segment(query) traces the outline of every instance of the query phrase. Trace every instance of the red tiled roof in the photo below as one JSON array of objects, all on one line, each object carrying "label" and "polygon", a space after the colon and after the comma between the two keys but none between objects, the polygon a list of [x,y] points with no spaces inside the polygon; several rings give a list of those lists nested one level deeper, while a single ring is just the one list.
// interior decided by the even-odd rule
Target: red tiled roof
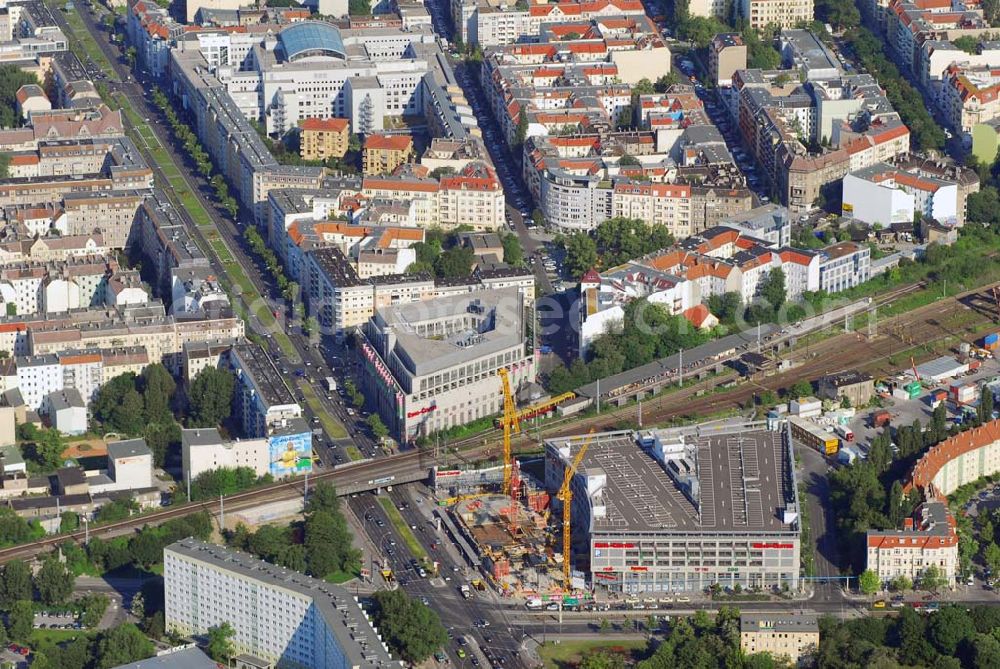
[{"label": "red tiled roof", "polygon": [[366,137],[364,149],[389,150],[404,151],[411,147],[413,143],[412,137],[408,135],[385,135],[373,134]]},{"label": "red tiled roof", "polygon": [[328,118],[324,119],[318,118],[307,118],[301,124],[301,129],[309,131],[321,131],[342,132],[348,128],[349,120],[342,118]]},{"label": "red tiled roof", "polygon": [[991,444],[1000,440],[1000,420],[994,420],[977,427],[955,435],[932,447],[917,461],[911,473],[910,480],[904,485],[904,492],[908,493],[914,486],[924,491],[927,495],[937,473],[949,462],[960,456]]}]

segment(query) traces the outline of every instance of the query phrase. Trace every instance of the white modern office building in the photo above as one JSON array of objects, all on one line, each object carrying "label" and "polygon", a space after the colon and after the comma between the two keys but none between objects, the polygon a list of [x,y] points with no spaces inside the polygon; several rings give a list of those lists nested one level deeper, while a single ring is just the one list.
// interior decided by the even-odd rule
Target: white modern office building
[{"label": "white modern office building", "polygon": [[231,642],[236,653],[248,655],[263,661],[259,666],[294,667],[304,669],[386,669],[402,665],[393,658],[355,598],[342,587],[267,563],[217,545],[186,539],[164,548],[165,621],[167,630],[186,636],[207,634],[209,628],[228,622],[236,632]]},{"label": "white modern office building", "polygon": [[394,305],[378,309],[364,328],[358,345],[364,362],[362,382],[365,394],[393,435],[403,441],[498,414],[504,406],[498,369],[508,369],[512,389],[535,380],[536,364],[530,332],[533,297],[518,287],[470,292],[415,303]]}]

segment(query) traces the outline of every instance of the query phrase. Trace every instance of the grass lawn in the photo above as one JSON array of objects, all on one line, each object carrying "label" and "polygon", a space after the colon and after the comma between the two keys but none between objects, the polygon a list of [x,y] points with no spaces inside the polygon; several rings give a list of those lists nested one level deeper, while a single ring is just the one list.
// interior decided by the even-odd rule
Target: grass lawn
[{"label": "grass lawn", "polygon": [[83,630],[62,630],[34,629],[30,636],[28,645],[31,649],[36,650],[50,648],[63,642],[71,640],[80,636],[88,636],[94,633]]},{"label": "grass lawn", "polygon": [[358,573],[338,571],[326,576],[324,580],[336,584],[342,584],[358,577]]},{"label": "grass lawn", "polygon": [[356,446],[351,445],[345,448],[345,452],[348,458],[352,461],[358,461],[364,459],[364,456]]},{"label": "grass lawn", "polygon": [[312,411],[319,417],[324,429],[331,438],[336,439],[345,438],[349,435],[343,425],[331,414],[323,407],[321,402],[310,384],[299,381],[298,385],[307,403]]},{"label": "grass lawn", "polygon": [[380,497],[379,500],[393,526],[401,536],[413,556],[420,560],[426,560],[427,556],[426,552],[411,530],[409,526],[394,505],[391,499],[387,497]]},{"label": "grass lawn", "polygon": [[595,650],[606,650],[612,652],[620,652],[626,654],[633,659],[640,659],[646,655],[647,642],[643,639],[625,639],[613,641],[596,639],[592,640],[582,640],[562,641],[558,643],[546,643],[537,649],[546,669],[564,669],[575,665],[586,655]]}]

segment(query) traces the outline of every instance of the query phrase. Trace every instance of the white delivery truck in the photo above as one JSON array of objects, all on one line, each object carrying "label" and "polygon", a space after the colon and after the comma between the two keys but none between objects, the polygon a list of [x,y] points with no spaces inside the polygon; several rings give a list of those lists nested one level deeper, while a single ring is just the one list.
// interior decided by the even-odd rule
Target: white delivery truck
[{"label": "white delivery truck", "polygon": [[853,442],[854,438],[853,431],[849,427],[842,425],[837,425],[835,429],[837,435],[847,442]]},{"label": "white delivery truck", "polygon": [[325,382],[328,391],[333,392],[337,389],[337,385],[334,377],[326,377]]}]

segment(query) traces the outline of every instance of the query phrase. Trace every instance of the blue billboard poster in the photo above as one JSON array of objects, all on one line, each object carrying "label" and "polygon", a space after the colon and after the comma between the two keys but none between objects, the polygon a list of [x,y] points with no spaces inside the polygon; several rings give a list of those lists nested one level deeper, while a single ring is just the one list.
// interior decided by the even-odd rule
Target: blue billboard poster
[{"label": "blue billboard poster", "polygon": [[312,458],[311,433],[304,433],[272,436],[269,441],[269,472],[276,478],[297,474],[302,474],[312,470]]}]

